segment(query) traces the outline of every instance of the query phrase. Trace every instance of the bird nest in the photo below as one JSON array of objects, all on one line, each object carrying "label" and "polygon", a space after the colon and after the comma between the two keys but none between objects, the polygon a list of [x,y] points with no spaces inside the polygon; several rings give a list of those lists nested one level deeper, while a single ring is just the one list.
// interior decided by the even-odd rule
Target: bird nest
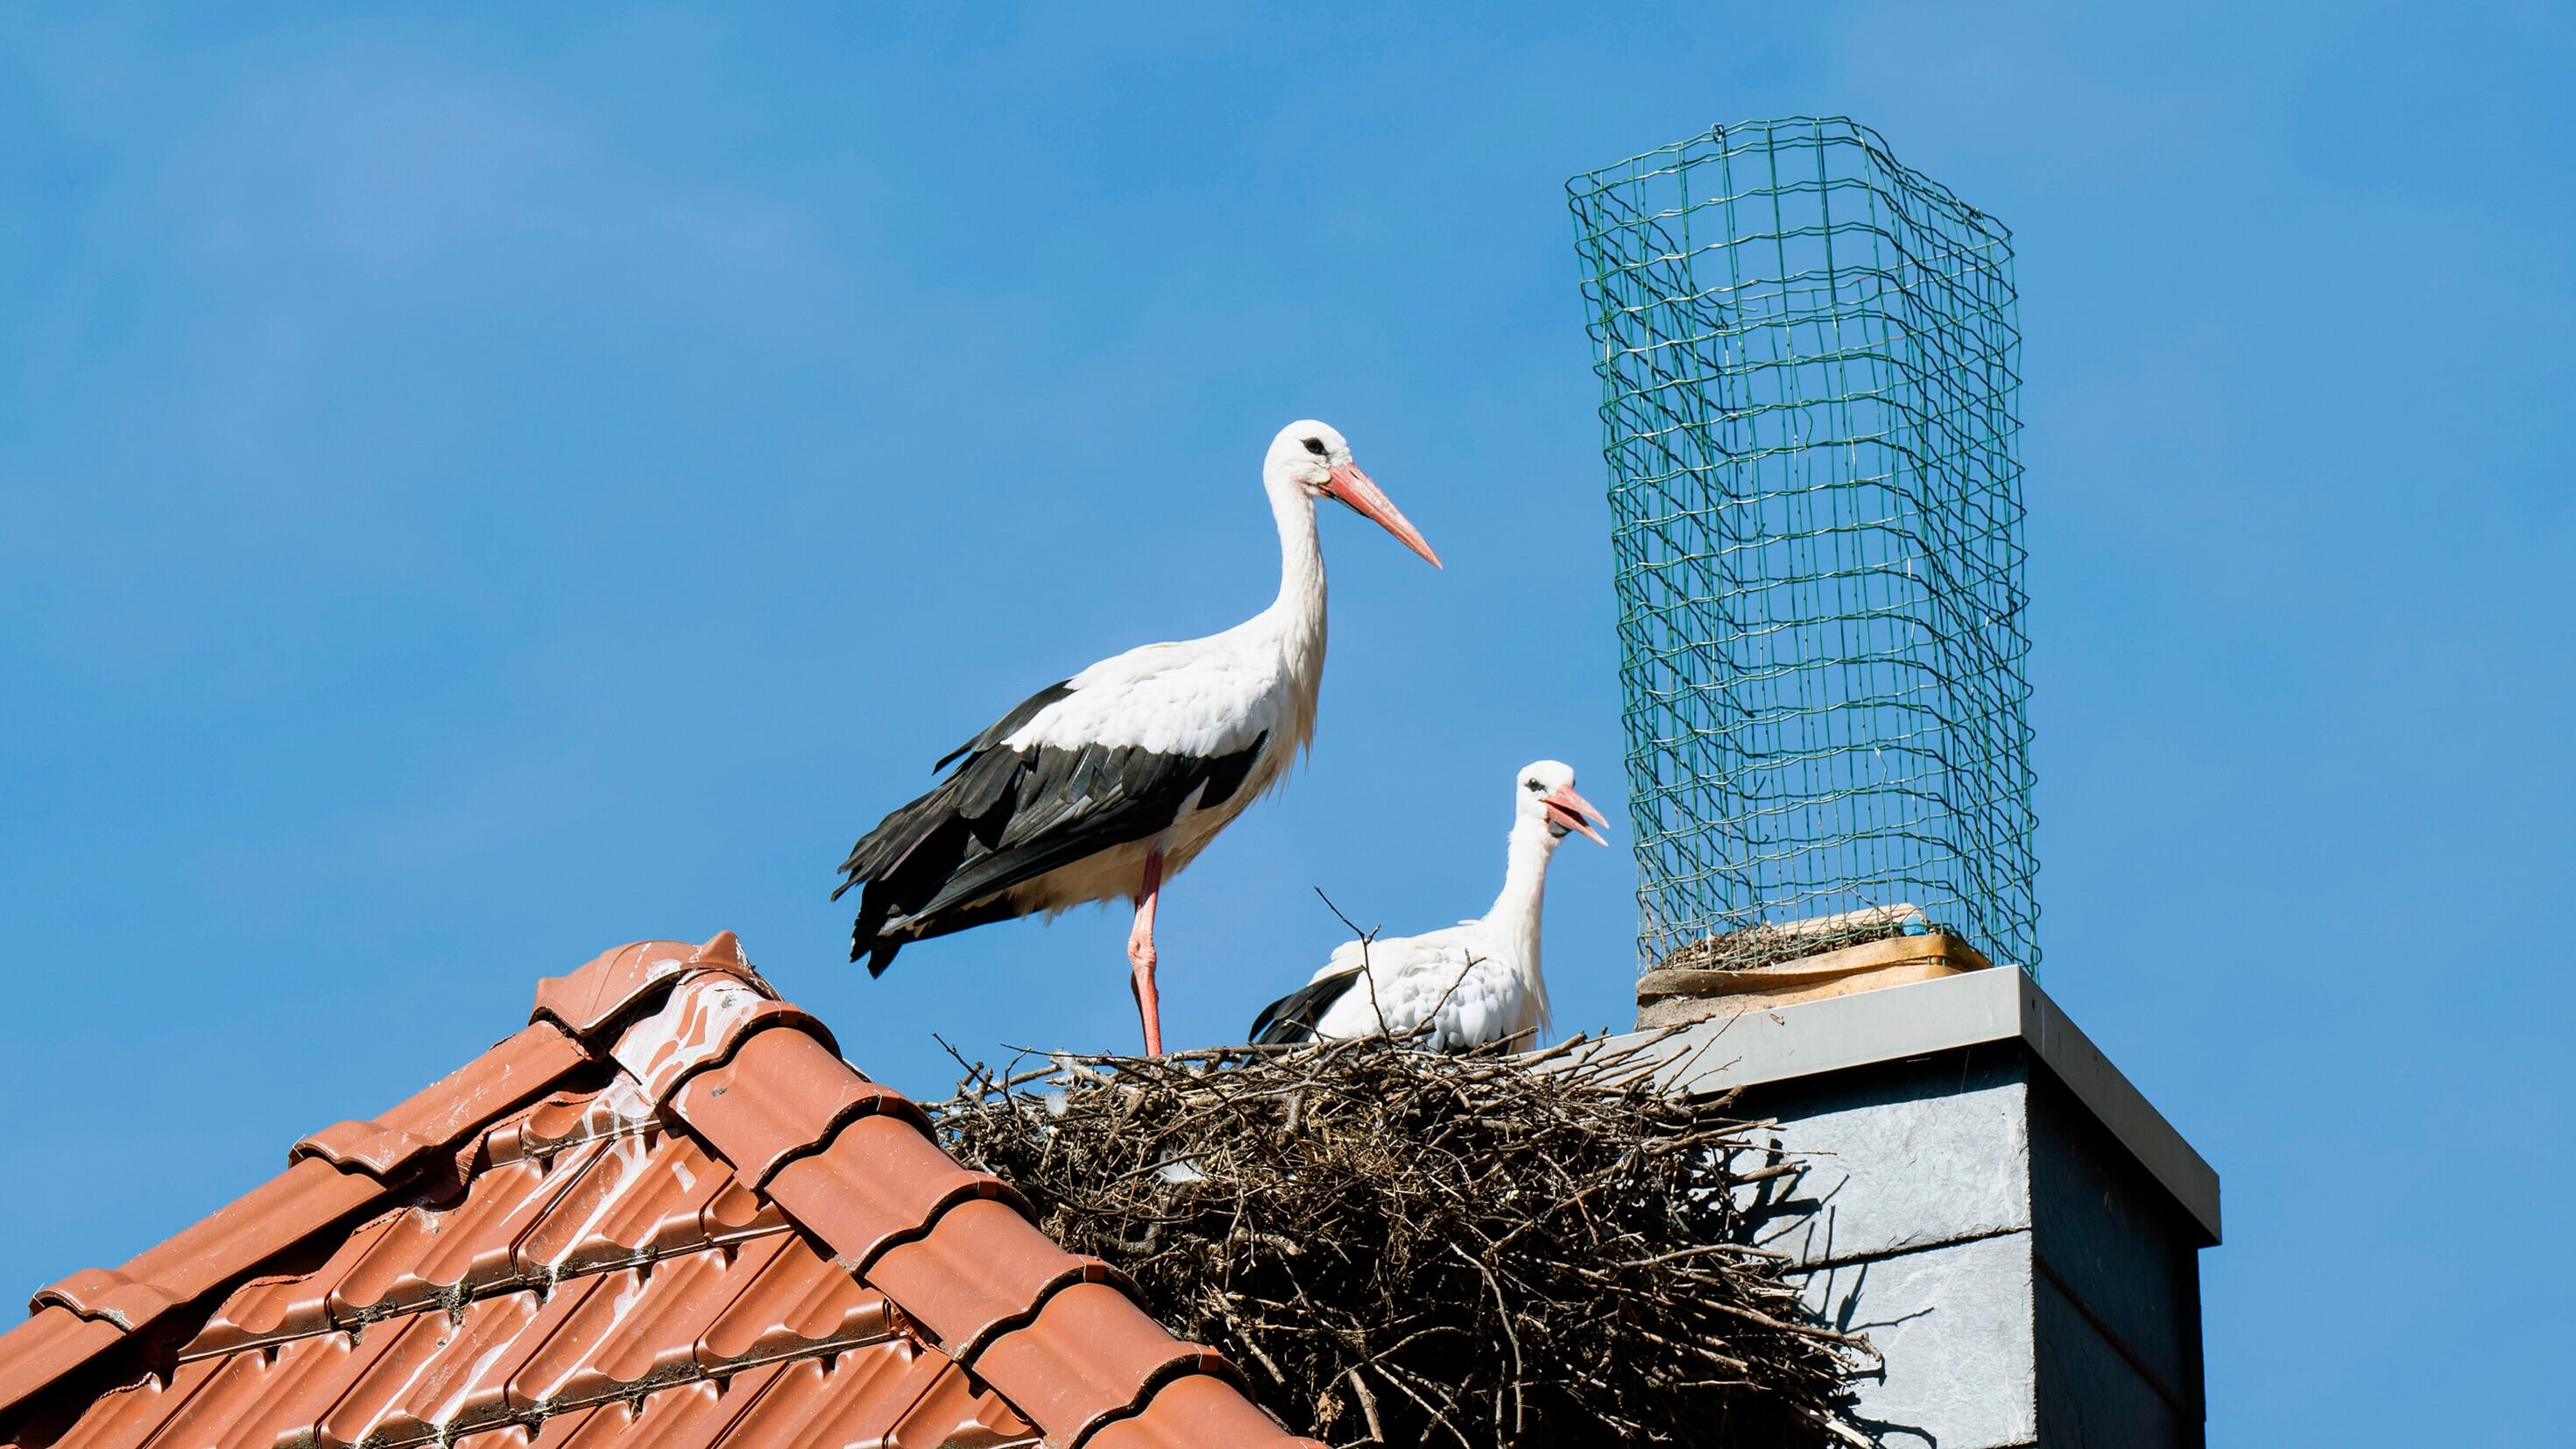
[{"label": "bird nest", "polygon": [[1730,1098],[1683,1100],[1653,1089],[1638,1051],[1577,1041],[1537,1056],[1433,1055],[1380,1038],[1291,1048],[1234,1048],[1153,1058],[1059,1057],[1028,1073],[974,1071],[936,1115],[955,1155],[1017,1185],[1059,1242],[1125,1270],[1166,1325],[1227,1355],[1292,1430],[1340,1445],[1791,1445],[1866,1442],[1838,1408],[1848,1374],[1874,1360],[1864,1340],[1832,1331],[1806,1312],[1781,1256],[1750,1244],[1743,1187],[1796,1171],[1730,1112]]}]

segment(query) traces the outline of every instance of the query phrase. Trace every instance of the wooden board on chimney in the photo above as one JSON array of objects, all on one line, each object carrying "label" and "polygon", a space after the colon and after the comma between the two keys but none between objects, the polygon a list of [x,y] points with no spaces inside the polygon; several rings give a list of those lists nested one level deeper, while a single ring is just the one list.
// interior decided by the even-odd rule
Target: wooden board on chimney
[{"label": "wooden board on chimney", "polygon": [[1839,996],[1993,967],[1991,962],[1962,940],[1942,933],[1899,936],[1748,969],[1678,969],[1651,971],[1638,980],[1638,1029],[1651,1029]]}]

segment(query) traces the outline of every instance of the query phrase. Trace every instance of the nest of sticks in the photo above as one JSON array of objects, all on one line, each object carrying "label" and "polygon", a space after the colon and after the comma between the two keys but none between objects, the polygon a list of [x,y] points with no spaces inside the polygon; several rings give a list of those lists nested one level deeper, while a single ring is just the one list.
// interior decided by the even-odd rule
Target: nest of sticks
[{"label": "nest of sticks", "polygon": [[1380,1038],[1315,1046],[1223,1049],[1153,1058],[1057,1057],[1028,1072],[972,1072],[937,1117],[951,1151],[1019,1187],[1057,1241],[1128,1272],[1167,1327],[1226,1354],[1291,1430],[1338,1445],[1867,1444],[1840,1409],[1847,1375],[1873,1360],[1865,1340],[1832,1331],[1805,1312],[1781,1258],[1748,1242],[1751,1184],[1795,1172],[1719,1099],[1678,1100],[1646,1084],[1637,1053],[1578,1040],[1537,1056],[1435,1055]]}]

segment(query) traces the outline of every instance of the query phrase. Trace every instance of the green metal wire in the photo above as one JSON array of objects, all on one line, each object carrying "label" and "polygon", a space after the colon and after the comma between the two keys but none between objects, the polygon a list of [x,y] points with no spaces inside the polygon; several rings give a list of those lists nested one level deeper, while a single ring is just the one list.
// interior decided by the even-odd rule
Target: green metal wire
[{"label": "green metal wire", "polygon": [[1845,119],[1800,117],[1721,127],[1568,182],[1599,373],[1614,536],[1631,806],[1640,876],[1640,969],[1791,923],[1905,904],[2002,962],[2038,965],[2017,412],[2019,341],[2009,231],[1891,156],[1878,135]]}]

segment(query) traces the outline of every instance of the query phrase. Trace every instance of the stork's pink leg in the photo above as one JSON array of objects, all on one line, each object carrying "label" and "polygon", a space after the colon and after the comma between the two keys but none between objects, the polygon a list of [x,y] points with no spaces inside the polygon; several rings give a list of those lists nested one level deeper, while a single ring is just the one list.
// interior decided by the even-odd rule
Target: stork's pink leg
[{"label": "stork's pink leg", "polygon": [[1133,971],[1131,985],[1139,1010],[1147,1056],[1162,1055],[1158,1001],[1155,984],[1156,950],[1154,942],[1154,921],[1164,863],[1162,853],[1158,849],[1147,856],[1140,893],[1135,898],[1135,918],[1127,951]]}]

